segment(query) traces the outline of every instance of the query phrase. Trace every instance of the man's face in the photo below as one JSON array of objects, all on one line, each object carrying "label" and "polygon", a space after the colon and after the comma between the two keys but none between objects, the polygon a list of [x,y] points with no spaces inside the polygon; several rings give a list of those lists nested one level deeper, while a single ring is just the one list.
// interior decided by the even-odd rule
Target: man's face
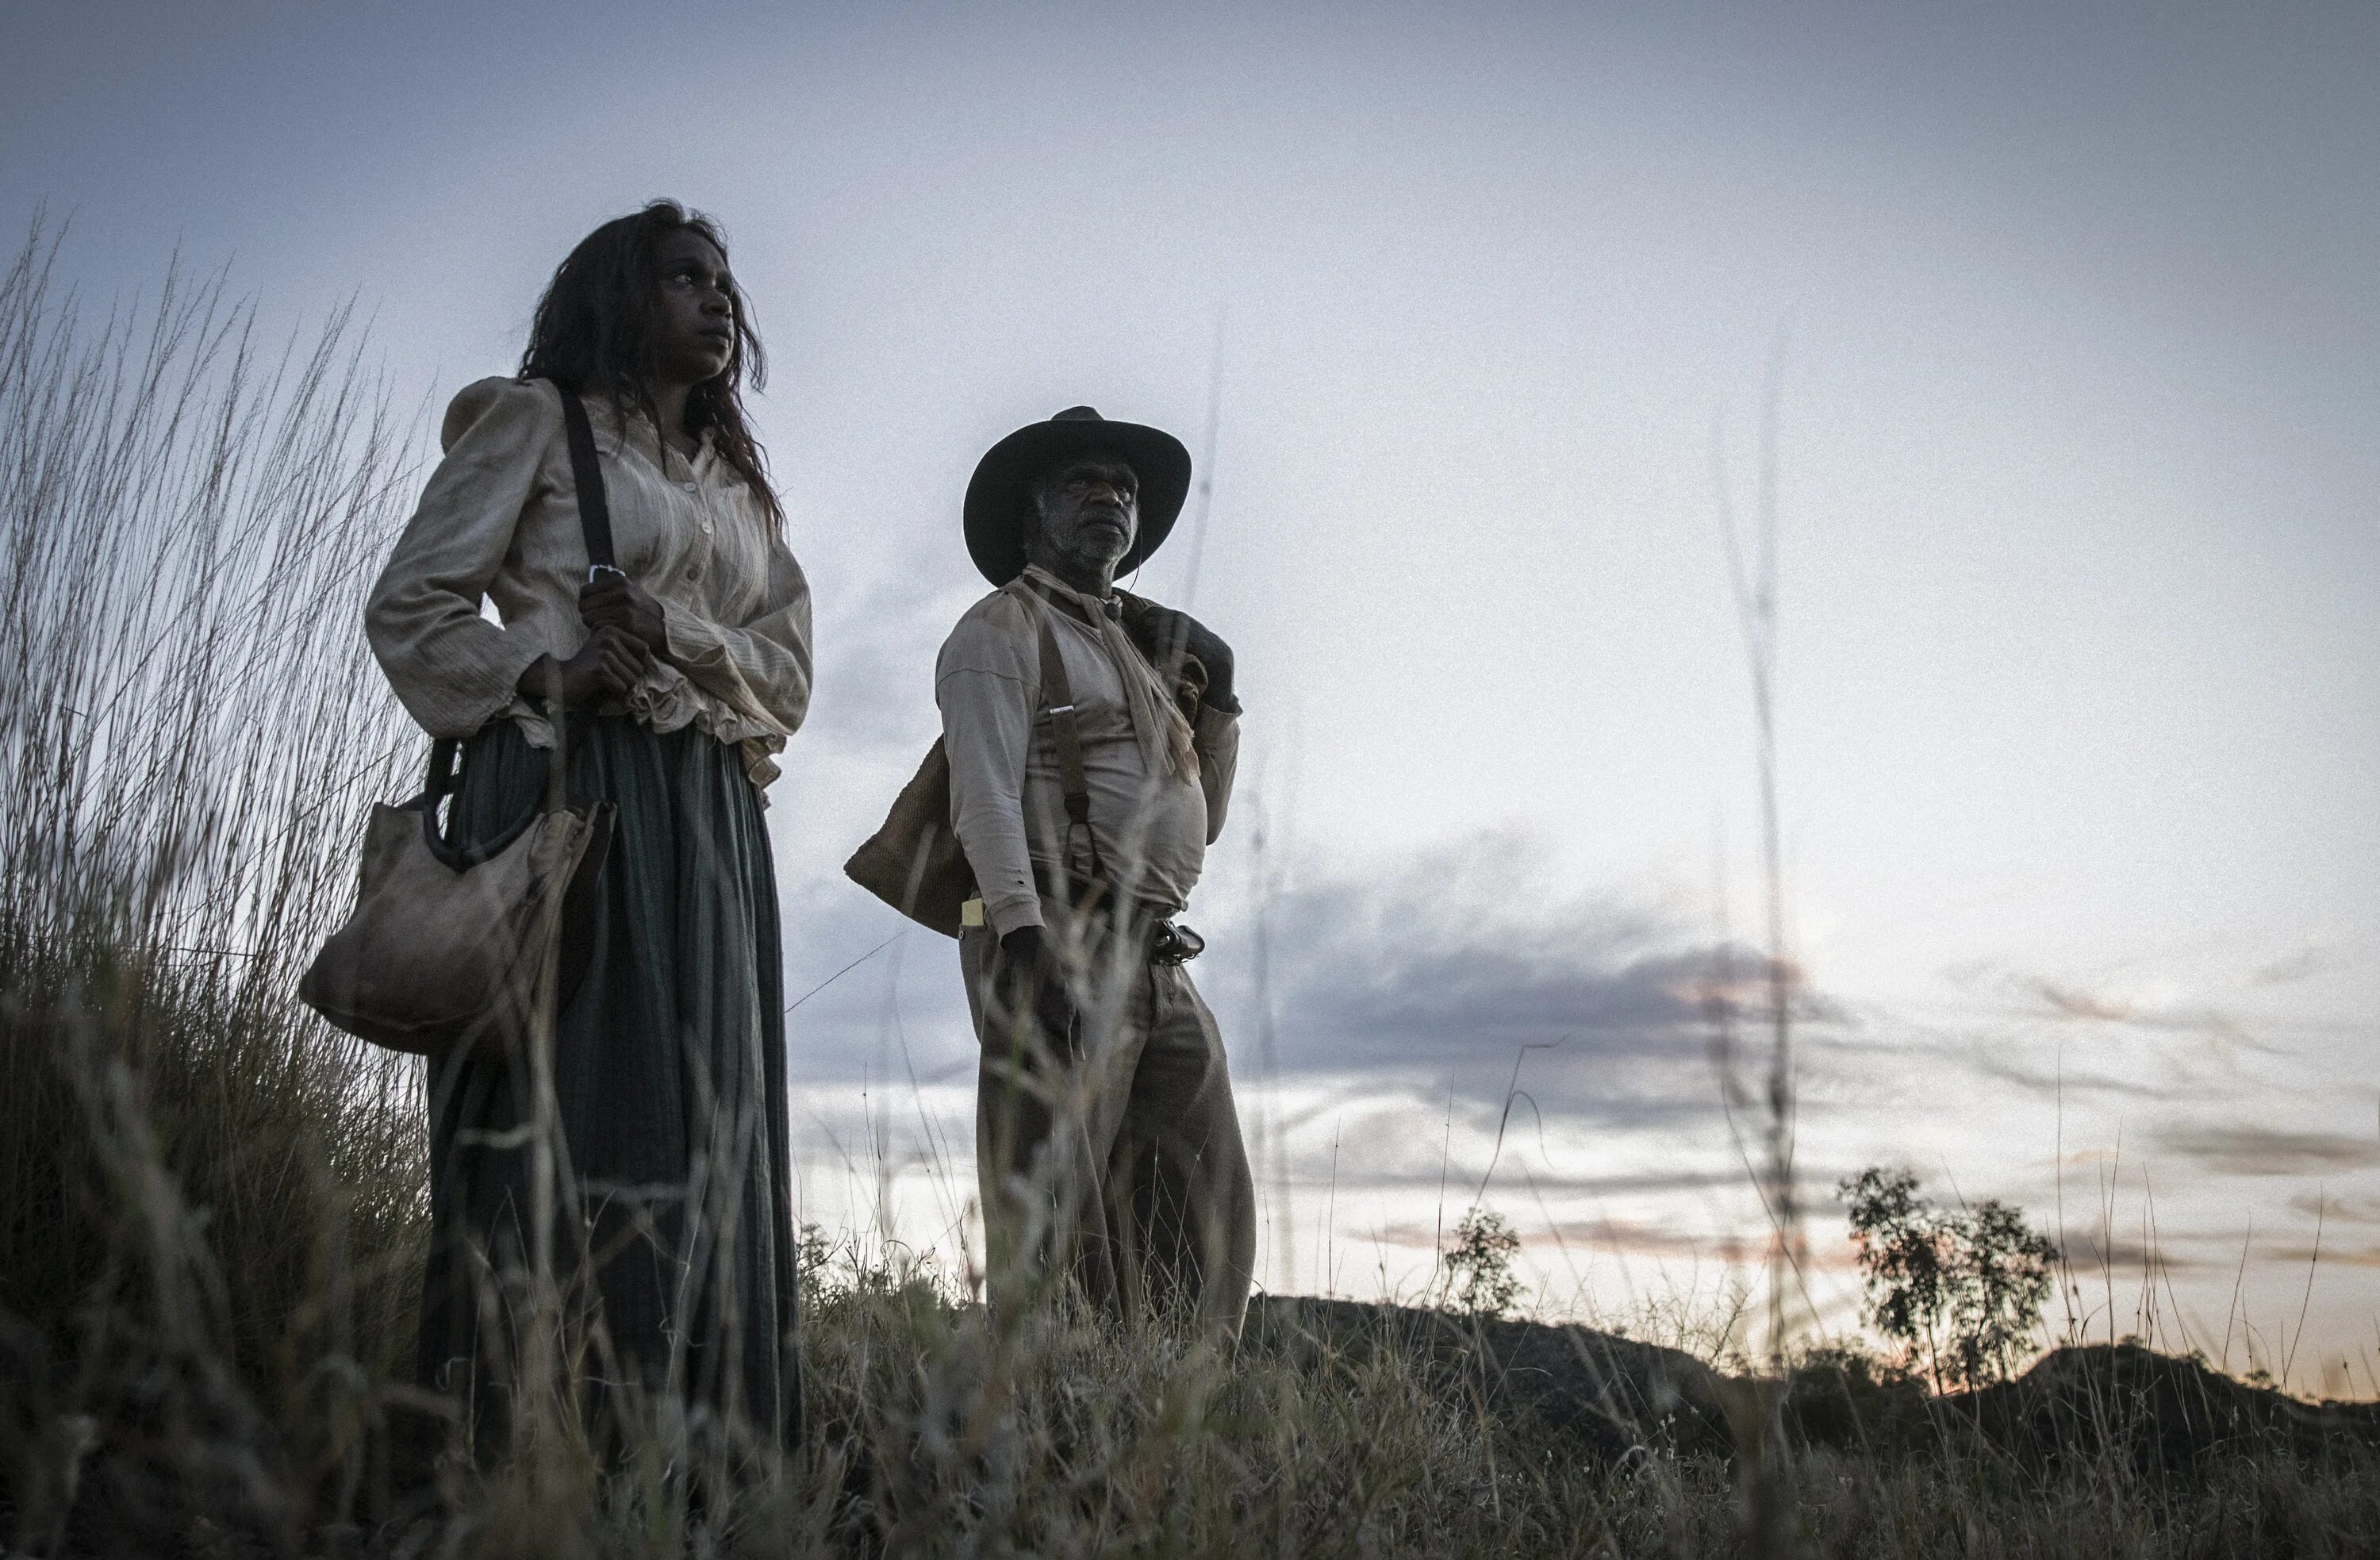
[{"label": "man's face", "polygon": [[1120,457],[1094,452],[1068,458],[1050,469],[1037,486],[1037,517],[1027,550],[1034,562],[1071,564],[1076,572],[1088,568],[1112,568],[1130,550],[1137,535],[1137,476]]}]

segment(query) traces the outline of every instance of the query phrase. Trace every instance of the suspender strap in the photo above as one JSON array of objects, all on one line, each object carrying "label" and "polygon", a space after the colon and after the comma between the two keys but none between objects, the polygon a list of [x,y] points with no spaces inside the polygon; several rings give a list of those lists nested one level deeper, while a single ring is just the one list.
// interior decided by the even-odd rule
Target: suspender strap
[{"label": "suspender strap", "polygon": [[1050,712],[1063,801],[1067,815],[1065,847],[1071,869],[1075,831],[1079,827],[1089,845],[1092,880],[1105,879],[1106,871],[1090,820],[1089,798],[1083,759],[1077,711],[1052,624],[1054,609],[1044,600],[1037,603],[1043,700]]},{"label": "suspender strap", "polygon": [[586,549],[591,566],[616,568],[607,496],[600,468],[590,423],[581,397],[571,387],[558,380],[553,382],[561,394],[569,454]]}]

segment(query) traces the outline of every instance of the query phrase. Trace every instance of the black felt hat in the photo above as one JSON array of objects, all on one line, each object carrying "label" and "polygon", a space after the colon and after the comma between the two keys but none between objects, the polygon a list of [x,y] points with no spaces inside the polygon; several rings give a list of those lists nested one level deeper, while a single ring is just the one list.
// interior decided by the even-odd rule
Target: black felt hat
[{"label": "black felt hat", "polygon": [[1137,535],[1116,571],[1123,575],[1138,567],[1163,542],[1177,518],[1189,490],[1193,462],[1185,447],[1172,435],[1148,426],[1104,420],[1090,407],[1074,407],[1014,432],[992,446],[980,460],[965,493],[964,535],[973,561],[993,585],[1004,585],[1021,574],[1026,563],[1023,536],[1034,479],[1058,460],[1091,450],[1115,454],[1130,464],[1139,482]]}]

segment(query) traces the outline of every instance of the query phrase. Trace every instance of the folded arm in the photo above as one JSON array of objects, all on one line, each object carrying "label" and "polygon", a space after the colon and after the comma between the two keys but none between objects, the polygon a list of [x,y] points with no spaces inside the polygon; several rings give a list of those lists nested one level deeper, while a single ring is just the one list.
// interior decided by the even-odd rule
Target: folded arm
[{"label": "folded arm", "polygon": [[1190,720],[1207,810],[1207,844],[1213,844],[1225,822],[1236,765],[1240,705],[1235,690],[1235,658],[1229,645],[1195,617],[1146,598],[1121,591],[1125,627],[1167,687],[1179,689],[1184,714]]}]

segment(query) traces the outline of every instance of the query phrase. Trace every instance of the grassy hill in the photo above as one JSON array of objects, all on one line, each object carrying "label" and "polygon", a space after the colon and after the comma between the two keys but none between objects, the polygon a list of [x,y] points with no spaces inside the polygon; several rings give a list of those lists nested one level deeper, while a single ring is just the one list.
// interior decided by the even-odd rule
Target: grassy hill
[{"label": "grassy hill", "polygon": [[[6,1243],[0,1262],[0,1542],[23,1554],[2370,1554],[2380,1537],[2380,1406],[2304,1404],[2137,1347],[2058,1350],[2014,1383],[1942,1398],[1856,1356],[1815,1357],[1783,1383],[1726,1375],[1693,1355],[1586,1329],[1305,1297],[1259,1297],[1237,1354],[1060,1317],[1004,1331],[926,1270],[892,1270],[813,1247],[805,1280],[806,1437],[785,1459],[749,1458],[711,1429],[653,1413],[610,1477],[571,1435],[549,1434],[487,1471],[431,1460],[440,1422],[401,1381],[420,1230],[418,1149],[403,1082],[282,1005],[232,1003],[216,969],[46,957],[24,937],[0,938],[0,1137],[7,1145]],[[1750,1542],[1744,1515],[1756,1486],[1783,1493],[1790,1547]]]}]

